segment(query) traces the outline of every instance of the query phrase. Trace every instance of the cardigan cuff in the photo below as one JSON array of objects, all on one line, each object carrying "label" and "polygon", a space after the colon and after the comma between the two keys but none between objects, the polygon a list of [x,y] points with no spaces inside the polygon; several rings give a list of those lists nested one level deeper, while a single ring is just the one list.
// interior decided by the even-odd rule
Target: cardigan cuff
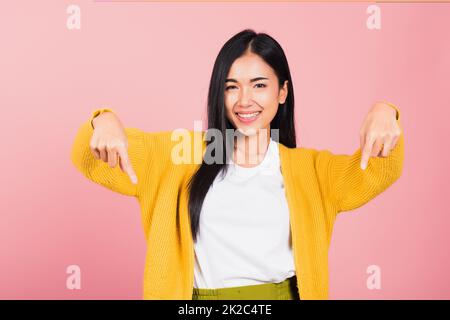
[{"label": "cardigan cuff", "polygon": [[400,111],[398,107],[392,103],[389,102],[384,100],[379,101],[383,103],[384,103],[390,106],[396,110],[396,120],[399,120],[400,118]]},{"label": "cardigan cuff", "polygon": [[92,128],[93,129],[94,129],[93,122],[92,122],[94,118],[101,114],[105,112],[111,112],[115,114],[115,113],[112,109],[106,108],[100,108],[102,109],[97,109],[92,112],[89,122]]}]

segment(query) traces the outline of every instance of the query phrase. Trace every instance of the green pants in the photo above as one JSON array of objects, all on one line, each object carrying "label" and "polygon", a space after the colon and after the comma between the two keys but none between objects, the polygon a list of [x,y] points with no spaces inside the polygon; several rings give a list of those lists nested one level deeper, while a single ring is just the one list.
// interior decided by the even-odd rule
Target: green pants
[{"label": "green pants", "polygon": [[215,289],[194,288],[192,299],[195,300],[300,300],[297,288],[296,276],[294,275],[293,277],[289,278],[282,282],[278,283],[272,283],[243,286],[231,287]]}]

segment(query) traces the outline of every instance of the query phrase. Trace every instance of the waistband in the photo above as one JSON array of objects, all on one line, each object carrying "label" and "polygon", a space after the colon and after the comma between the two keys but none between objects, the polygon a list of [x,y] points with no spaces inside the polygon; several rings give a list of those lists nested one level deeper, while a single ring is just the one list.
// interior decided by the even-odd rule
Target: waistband
[{"label": "waistband", "polygon": [[212,289],[206,288],[193,288],[193,299],[261,299],[271,299],[276,300],[280,299],[285,300],[299,300],[296,275],[292,276],[279,283],[266,283],[253,285],[230,287]]}]

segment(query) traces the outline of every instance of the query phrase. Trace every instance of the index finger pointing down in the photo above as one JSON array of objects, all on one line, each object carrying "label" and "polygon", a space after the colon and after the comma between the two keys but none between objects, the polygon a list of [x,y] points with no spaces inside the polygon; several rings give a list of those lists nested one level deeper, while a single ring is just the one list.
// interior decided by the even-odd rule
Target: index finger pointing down
[{"label": "index finger pointing down", "polygon": [[124,145],[118,147],[118,151],[123,170],[127,173],[130,178],[130,179],[133,184],[137,184],[137,177],[135,173],[129,160],[127,151],[125,146]]}]

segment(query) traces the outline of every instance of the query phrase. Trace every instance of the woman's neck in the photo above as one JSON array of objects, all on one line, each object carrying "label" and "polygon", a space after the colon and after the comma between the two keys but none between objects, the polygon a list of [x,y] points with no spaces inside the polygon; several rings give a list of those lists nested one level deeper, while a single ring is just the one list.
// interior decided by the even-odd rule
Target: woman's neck
[{"label": "woman's neck", "polygon": [[265,129],[261,130],[258,130],[256,134],[247,136],[243,134],[239,134],[235,139],[233,157],[233,162],[240,166],[245,167],[253,167],[258,165],[263,160],[268,149],[268,146],[270,142],[270,129]]}]

